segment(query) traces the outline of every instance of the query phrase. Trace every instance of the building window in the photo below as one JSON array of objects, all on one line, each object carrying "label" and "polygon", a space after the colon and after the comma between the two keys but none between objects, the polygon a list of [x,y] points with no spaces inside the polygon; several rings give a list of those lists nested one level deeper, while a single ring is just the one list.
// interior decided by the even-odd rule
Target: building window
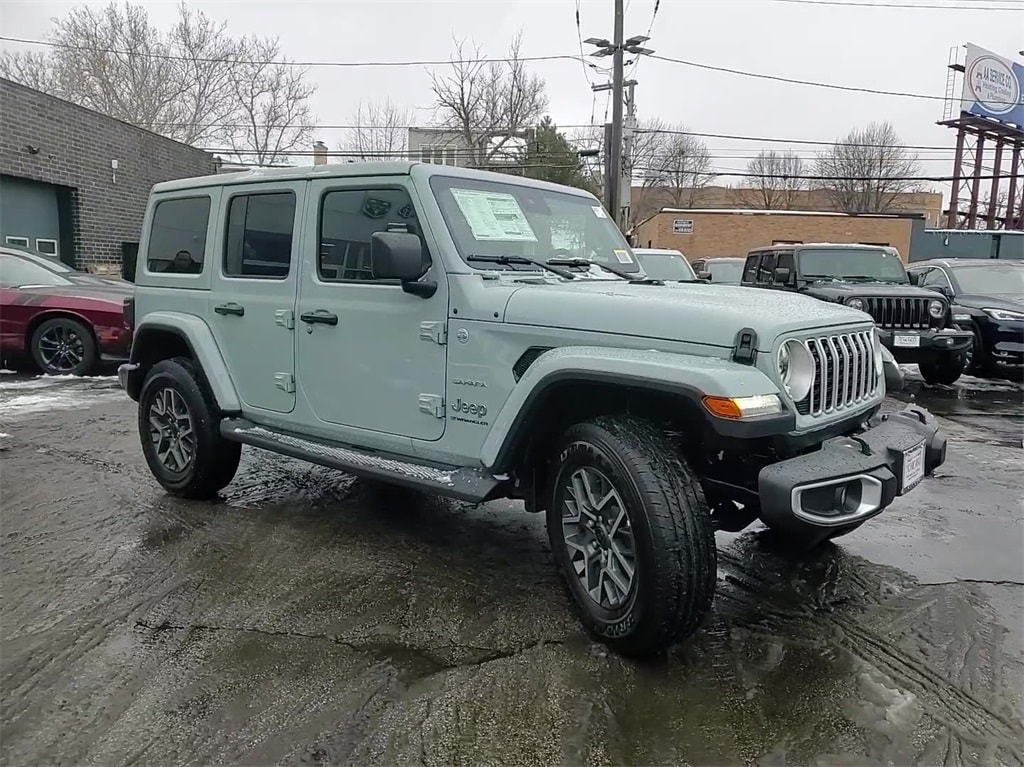
[{"label": "building window", "polygon": [[231,201],[228,212],[226,240],[224,258],[224,274],[229,277],[272,278],[281,279],[288,277],[290,269],[296,200],[292,191],[235,196]]},{"label": "building window", "polygon": [[6,244],[27,248],[30,246],[30,242],[27,237],[13,236],[6,236],[5,239]]},{"label": "building window", "polygon": [[455,166],[457,163],[457,151],[456,147],[449,145],[425,145],[420,147],[420,154],[421,162],[434,164]]},{"label": "building window", "polygon": [[152,273],[199,274],[203,268],[211,202],[208,196],[165,200],[158,203],[154,211],[147,253],[147,269]]},{"label": "building window", "polygon": [[36,250],[47,255],[58,256],[58,245],[57,241],[53,239],[37,238],[36,241]]},{"label": "building window", "polygon": [[370,258],[370,244],[373,233],[389,231],[414,233],[422,237],[415,210],[408,192],[402,188],[343,190],[328,192],[323,198],[320,211],[318,275],[324,281],[374,281]]}]

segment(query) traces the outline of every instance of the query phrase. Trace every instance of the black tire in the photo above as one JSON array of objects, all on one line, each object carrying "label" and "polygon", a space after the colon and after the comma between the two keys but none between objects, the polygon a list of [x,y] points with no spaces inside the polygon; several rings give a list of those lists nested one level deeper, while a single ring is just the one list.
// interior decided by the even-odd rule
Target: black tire
[{"label": "black tire", "polygon": [[[193,499],[211,499],[233,479],[240,461],[242,444],[223,439],[219,431],[220,415],[202,371],[190,360],[180,357],[157,362],[147,373],[140,392],[138,416],[138,427],[144,455],[151,471],[163,488],[173,495]],[[157,403],[158,396],[164,399],[169,396],[177,402],[183,403],[191,423],[190,457],[180,467],[169,466],[160,458],[150,419],[155,405],[159,410],[163,402]],[[173,394],[164,394],[169,389]]]},{"label": "black tire", "polygon": [[964,370],[964,357],[963,353],[947,354],[938,355],[932,359],[920,362],[918,366],[922,376],[928,384],[937,385],[952,385],[960,378]]},{"label": "black tire", "polygon": [[976,327],[972,327],[973,339],[972,350],[964,355],[965,360],[964,371],[965,374],[983,377],[991,375],[995,372],[995,366],[990,356],[984,346],[980,333]]},{"label": "black tire", "polygon": [[[80,321],[65,317],[57,317],[43,322],[33,331],[30,343],[30,352],[34,362],[44,374],[81,376],[90,373],[95,369],[98,358],[96,341],[90,328]],[[61,352],[66,350],[68,356],[62,356]]]},{"label": "black tire", "polygon": [[[547,513],[547,525],[552,551],[575,610],[589,634],[626,656],[651,657],[695,632],[711,609],[716,582],[717,555],[711,519],[699,481],[662,433],[647,422],[623,416],[604,416],[570,427],[555,446],[550,459]],[[582,585],[567,547],[563,518],[573,477],[583,467],[602,476],[617,493],[628,518],[635,574],[619,605],[598,605]],[[611,558],[613,553],[605,548],[601,553]]]}]

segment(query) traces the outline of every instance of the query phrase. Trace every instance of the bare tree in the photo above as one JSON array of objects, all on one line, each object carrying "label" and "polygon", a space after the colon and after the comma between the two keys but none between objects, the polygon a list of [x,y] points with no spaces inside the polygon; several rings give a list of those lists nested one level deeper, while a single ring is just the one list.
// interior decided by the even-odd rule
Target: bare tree
[{"label": "bare tree", "polygon": [[659,121],[642,124],[637,131],[637,140],[634,144],[634,170],[643,176],[642,188],[647,207],[688,207],[693,205],[696,197],[716,176],[711,167],[712,159],[706,144],[700,138],[689,133],[681,126],[662,126]]},{"label": "bare tree", "polygon": [[263,165],[281,164],[289,151],[309,143],[315,126],[308,103],[316,88],[304,81],[309,69],[294,66],[281,55],[277,38],[262,38],[248,37],[242,40],[240,60],[236,61],[231,73],[231,84],[235,105],[235,123],[229,133],[228,141],[236,157]]},{"label": "bare tree", "polygon": [[747,166],[747,173],[752,174],[744,179],[744,187],[739,196],[743,202],[751,207],[768,210],[789,210],[796,206],[800,192],[806,188],[802,159],[792,151],[779,152],[774,150],[760,152]]},{"label": "bare tree", "polygon": [[55,22],[49,37],[52,48],[47,54],[5,54],[0,57],[0,75],[152,131],[192,144],[227,143],[235,150],[251,152],[261,161],[274,162],[282,152],[308,140],[310,116],[307,101],[314,89],[303,81],[308,71],[291,66],[281,57],[277,40],[236,39],[227,34],[226,23],[218,23],[180,3],[177,23],[165,34],[151,25],[144,6],[127,3],[101,7],[79,6]]},{"label": "bare tree", "polygon": [[882,213],[892,211],[900,194],[920,190],[920,182],[915,178],[920,175],[919,157],[907,148],[889,122],[873,123],[862,129],[855,129],[827,150],[818,154],[815,166],[817,175],[824,178],[821,182],[837,209],[847,212],[861,212]]},{"label": "bare tree", "polygon": [[506,62],[485,62],[478,46],[468,52],[463,41],[456,41],[456,52],[447,74],[434,73],[430,76],[436,105],[442,124],[459,134],[468,151],[473,165],[485,166],[506,150],[512,139],[524,138],[526,129],[537,124],[547,108],[548,103],[543,78],[528,73],[520,55],[521,37],[519,32],[510,46]]},{"label": "bare tree", "polygon": [[413,111],[387,99],[382,102],[369,102],[365,104],[361,100],[355,113],[351,119],[352,127],[348,129],[340,148],[357,154],[359,159],[371,161],[385,161],[406,158],[408,150],[408,128],[413,122]]}]

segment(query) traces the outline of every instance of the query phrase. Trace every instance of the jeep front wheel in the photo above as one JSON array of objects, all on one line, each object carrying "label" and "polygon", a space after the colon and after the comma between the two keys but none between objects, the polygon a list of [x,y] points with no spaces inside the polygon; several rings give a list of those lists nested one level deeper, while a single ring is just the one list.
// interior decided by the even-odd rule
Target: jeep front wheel
[{"label": "jeep front wheel", "polygon": [[965,362],[963,353],[937,355],[932,359],[920,362],[918,366],[921,374],[926,383],[933,385],[951,385],[959,379],[964,372]]},{"label": "jeep front wheel", "polygon": [[200,371],[191,361],[181,358],[159,361],[149,370],[143,383],[139,399],[138,426],[144,455],[151,471],[161,486],[171,494],[185,498],[200,499],[212,497],[232,480],[240,462],[241,444],[223,439],[219,432],[219,418],[213,398]]},{"label": "jeep front wheel", "polygon": [[627,656],[642,657],[652,655],[695,632],[710,609],[716,580],[716,546],[709,512],[698,480],[658,429],[635,418],[605,416],[571,426],[559,441],[551,458],[547,526],[553,553],[581,622],[594,637]]}]

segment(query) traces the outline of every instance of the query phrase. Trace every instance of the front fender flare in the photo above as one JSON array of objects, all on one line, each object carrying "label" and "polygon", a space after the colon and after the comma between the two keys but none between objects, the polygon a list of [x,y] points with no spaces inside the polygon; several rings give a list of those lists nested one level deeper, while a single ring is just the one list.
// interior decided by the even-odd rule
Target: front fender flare
[{"label": "front fender flare", "polygon": [[[625,387],[678,394],[699,403],[704,394],[733,397],[780,393],[776,384],[758,369],[720,358],[638,349],[621,349],[591,346],[573,346],[554,349],[540,355],[521,378],[500,410],[482,446],[481,457],[483,465],[499,471],[505,470],[508,458],[529,429],[532,410],[542,406],[545,392],[555,385],[573,380],[621,385]],[[795,415],[787,410],[780,415],[763,417],[747,422],[729,421],[707,415],[716,430],[726,436],[745,436],[754,437],[788,432],[795,428]]]},{"label": "front fender flare", "polygon": [[[174,312],[159,311],[147,314],[134,329],[131,357],[131,363],[137,363],[144,347],[146,334],[155,330],[173,333],[181,338],[190,349],[193,357],[200,366],[206,378],[219,409],[224,413],[241,412],[240,401],[226,363],[218,347],[211,330],[204,320],[194,315]],[[145,375],[144,371],[140,368],[133,373]]]}]

